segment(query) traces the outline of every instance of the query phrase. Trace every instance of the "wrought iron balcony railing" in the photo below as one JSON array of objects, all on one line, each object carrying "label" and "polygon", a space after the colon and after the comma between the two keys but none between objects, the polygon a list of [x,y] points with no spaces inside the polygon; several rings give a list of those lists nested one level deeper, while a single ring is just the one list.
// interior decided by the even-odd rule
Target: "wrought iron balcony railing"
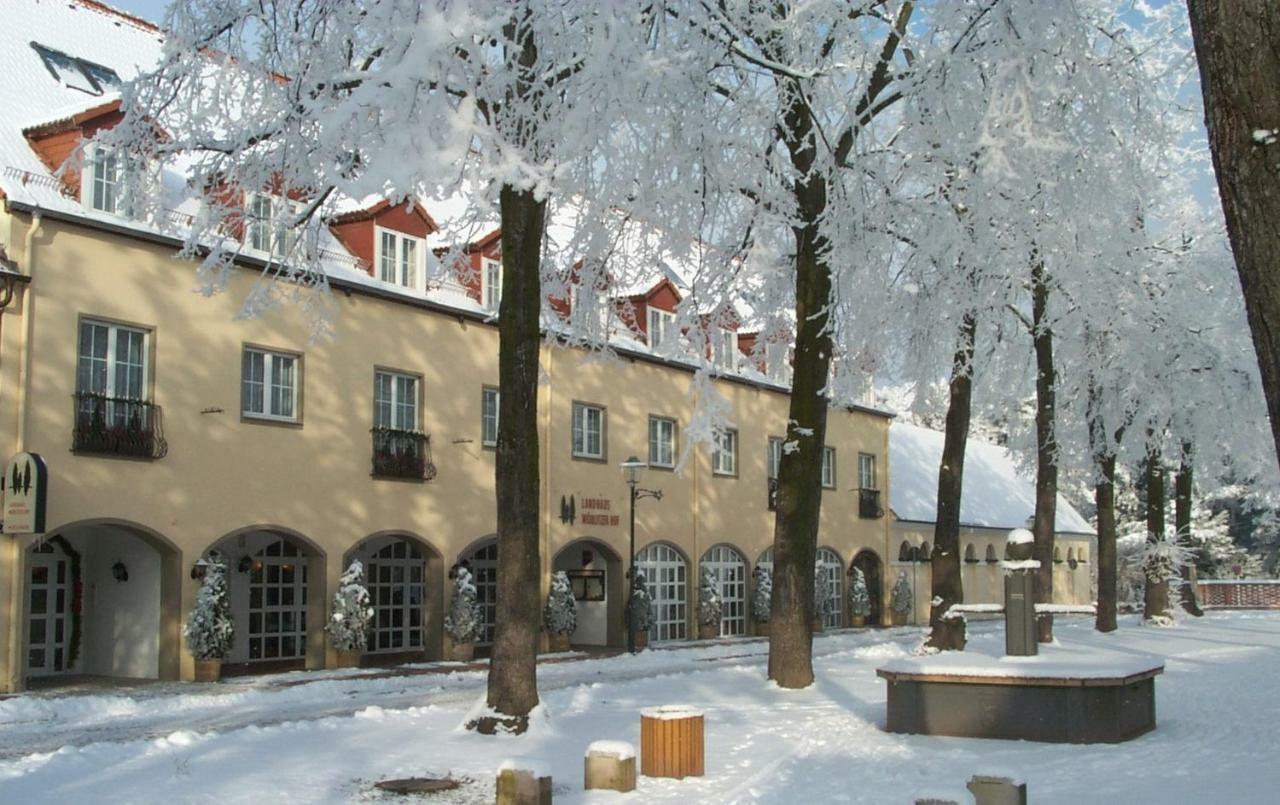
[{"label": "wrought iron balcony railing", "polygon": [[431,481],[436,475],[436,466],[431,462],[429,436],[421,432],[378,427],[372,428],[372,472],[373,476]]},{"label": "wrought iron balcony railing", "polygon": [[859,489],[859,517],[867,519],[877,519],[884,516],[884,512],[881,504],[880,495],[880,491],[875,489]]},{"label": "wrought iron balcony railing", "polygon": [[164,457],[167,452],[167,443],[163,435],[161,407],[145,400],[113,397],[96,393],[81,392],[74,395],[74,424],[72,438],[72,450],[81,453],[156,459]]}]

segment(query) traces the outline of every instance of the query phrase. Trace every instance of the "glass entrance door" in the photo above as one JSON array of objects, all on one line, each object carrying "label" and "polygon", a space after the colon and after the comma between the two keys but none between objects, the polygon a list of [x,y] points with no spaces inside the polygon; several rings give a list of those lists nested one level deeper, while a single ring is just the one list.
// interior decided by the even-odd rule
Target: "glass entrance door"
[{"label": "glass entrance door", "polygon": [[70,633],[71,584],[69,558],[51,543],[46,542],[34,549],[31,557],[28,588],[27,676],[32,677],[46,676],[67,671],[70,658],[68,648]]}]

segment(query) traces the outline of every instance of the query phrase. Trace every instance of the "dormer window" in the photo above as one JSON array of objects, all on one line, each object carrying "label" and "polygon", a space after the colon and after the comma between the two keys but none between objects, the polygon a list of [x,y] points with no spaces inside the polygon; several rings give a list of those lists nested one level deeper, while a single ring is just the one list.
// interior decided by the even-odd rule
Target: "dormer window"
[{"label": "dormer window", "polygon": [[718,328],[713,345],[713,357],[715,365],[720,369],[726,371],[733,371],[737,370],[738,350],[738,336],[736,332],[725,328]]},{"label": "dormer window", "polygon": [[289,224],[302,208],[300,203],[265,193],[259,193],[249,196],[246,235],[246,240],[251,249],[277,257],[284,257],[293,252],[297,242],[297,230]]},{"label": "dormer window", "polygon": [[648,310],[647,324],[648,342],[651,349],[655,351],[664,348],[670,348],[673,338],[675,317],[672,313],[650,306]]},{"label": "dormer window", "polygon": [[123,193],[120,159],[113,152],[100,148],[95,148],[87,162],[89,169],[89,204],[92,209],[118,215]]},{"label": "dormer window", "polygon": [[425,273],[421,264],[426,251],[421,239],[386,229],[378,228],[378,252],[376,258],[380,280],[407,288],[417,290],[421,288],[421,279]]},{"label": "dormer window", "polygon": [[[128,157],[121,156],[118,152],[93,143],[86,145],[84,155],[84,169],[81,179],[81,203],[94,210],[132,219],[140,219],[144,213],[144,201],[150,193],[159,192],[159,168],[154,165],[130,164]],[[127,171],[132,171],[132,175],[127,177]]]},{"label": "dormer window", "polygon": [[495,312],[499,311],[502,289],[502,262],[482,257],[481,286],[481,298],[483,306],[488,310]]},{"label": "dormer window", "polygon": [[103,95],[105,91],[117,89],[121,83],[118,74],[112,69],[65,53],[31,41],[31,46],[41,58],[46,68],[55,79],[64,86],[97,96]]},{"label": "dormer window", "polygon": [[765,344],[765,367],[767,376],[772,380],[785,382],[787,378],[788,366],[788,343],[781,341],[770,341]]}]

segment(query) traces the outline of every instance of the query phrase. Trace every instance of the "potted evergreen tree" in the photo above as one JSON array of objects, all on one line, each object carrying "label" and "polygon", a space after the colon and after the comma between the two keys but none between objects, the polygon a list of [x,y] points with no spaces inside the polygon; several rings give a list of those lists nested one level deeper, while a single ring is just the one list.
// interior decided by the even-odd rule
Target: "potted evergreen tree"
[{"label": "potted evergreen tree", "polygon": [[825,569],[820,562],[816,562],[814,570],[814,617],[812,629],[814,633],[821,633],[824,629],[824,621],[830,613],[830,603],[831,589]]},{"label": "potted evergreen tree", "polygon": [[570,650],[570,639],[576,628],[576,603],[571,584],[565,571],[557,571],[552,575],[550,592],[544,611],[544,627],[550,635],[550,652],[564,652]]},{"label": "potted evergreen tree", "polygon": [[698,634],[699,639],[713,639],[719,636],[720,632],[723,605],[719,587],[718,575],[710,568],[702,568],[699,587],[698,614],[699,627]]},{"label": "potted evergreen tree", "polygon": [[195,682],[216,682],[220,677],[222,661],[229,655],[234,639],[234,626],[231,614],[227,590],[226,567],[219,556],[211,556],[209,560],[200,560],[204,573],[200,590],[183,631],[188,648],[195,661]]},{"label": "potted evergreen tree", "polygon": [[647,647],[648,633],[655,619],[652,599],[647,589],[646,579],[643,571],[637,570],[632,583],[631,596],[624,615],[625,625],[629,627],[634,622],[635,640],[635,647],[637,651]]},{"label": "potted evergreen tree", "polygon": [[908,620],[909,615],[914,607],[913,593],[905,572],[900,572],[891,591],[890,607],[894,625],[904,625]]},{"label": "potted evergreen tree", "polygon": [[368,629],[374,613],[370,603],[370,596],[365,586],[362,563],[355,559],[340,577],[338,589],[334,596],[331,618],[325,629],[337,654],[336,668],[358,667],[362,653],[366,650]]},{"label": "potted evergreen tree", "polygon": [[765,566],[757,566],[753,571],[752,611],[757,636],[770,637],[770,630],[772,585],[771,570]]},{"label": "potted evergreen tree", "polygon": [[864,574],[859,568],[854,568],[852,581],[850,587],[850,611],[854,627],[861,627],[865,625],[867,616],[871,613],[871,602]]},{"label": "potted evergreen tree", "polygon": [[467,567],[459,565],[450,574],[454,581],[454,593],[444,620],[444,627],[446,634],[446,659],[463,662],[470,662],[474,657],[474,644],[482,633],[484,627],[481,608],[477,600],[477,591],[470,571]]}]

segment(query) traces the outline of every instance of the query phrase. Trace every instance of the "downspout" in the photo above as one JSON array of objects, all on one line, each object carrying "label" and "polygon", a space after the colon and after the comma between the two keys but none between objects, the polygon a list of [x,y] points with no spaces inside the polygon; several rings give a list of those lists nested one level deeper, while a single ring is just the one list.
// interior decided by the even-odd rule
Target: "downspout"
[{"label": "downspout", "polygon": [[17,394],[17,408],[18,418],[15,444],[17,452],[23,452],[25,448],[29,378],[29,370],[34,312],[34,271],[36,263],[33,247],[35,238],[41,228],[43,220],[42,212],[38,207],[33,210],[31,224],[24,238],[24,261],[29,282],[23,292],[23,337],[19,363],[19,370]]}]

